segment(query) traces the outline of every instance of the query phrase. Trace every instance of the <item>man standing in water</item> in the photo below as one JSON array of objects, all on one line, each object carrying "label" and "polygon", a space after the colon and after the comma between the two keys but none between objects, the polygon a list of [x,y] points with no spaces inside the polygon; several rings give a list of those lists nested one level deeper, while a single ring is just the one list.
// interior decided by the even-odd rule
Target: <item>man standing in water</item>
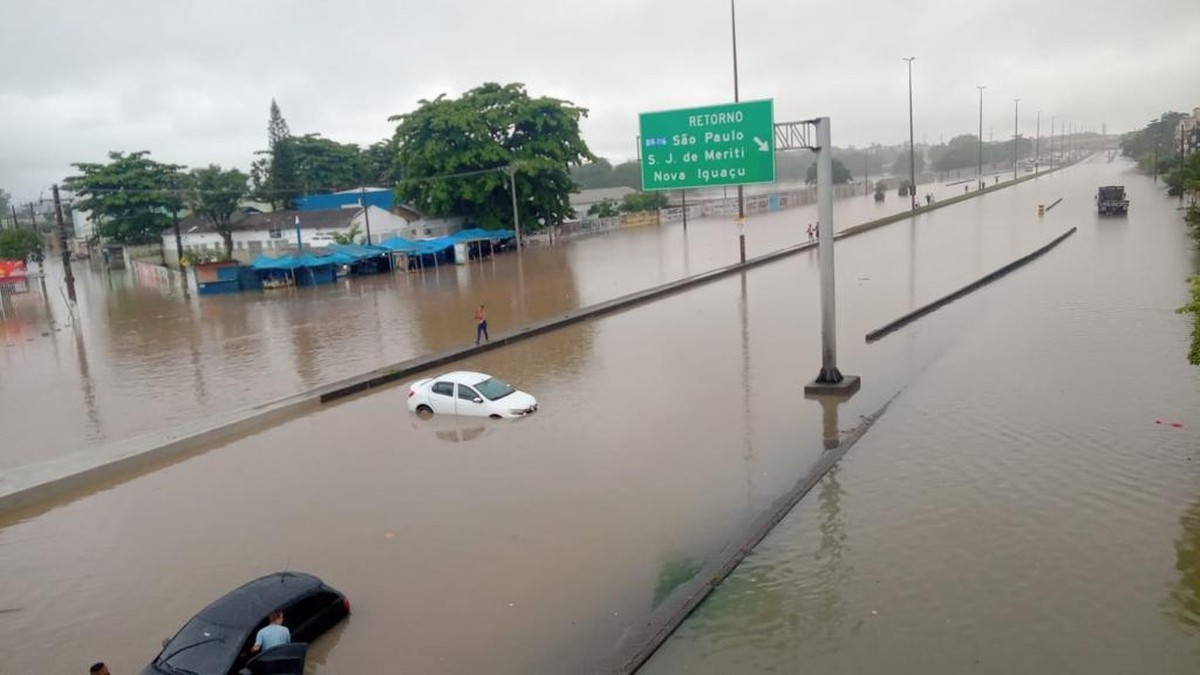
[{"label": "man standing in water", "polygon": [[252,654],[267,650],[280,645],[289,643],[291,639],[290,631],[283,623],[283,613],[279,611],[271,612],[268,625],[258,631],[255,642],[251,650]]},{"label": "man standing in water", "polygon": [[482,303],[475,312],[474,317],[477,326],[477,330],[475,344],[478,345],[481,337],[486,341],[490,341],[488,330],[487,318],[485,306]]}]

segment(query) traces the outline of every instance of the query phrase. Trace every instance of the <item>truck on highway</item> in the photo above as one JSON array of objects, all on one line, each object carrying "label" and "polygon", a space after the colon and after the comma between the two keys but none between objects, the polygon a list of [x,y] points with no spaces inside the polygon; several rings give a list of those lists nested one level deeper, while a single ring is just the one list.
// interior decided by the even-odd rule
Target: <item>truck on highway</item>
[{"label": "truck on highway", "polygon": [[1098,189],[1096,200],[1099,215],[1104,215],[1127,214],[1129,202],[1126,196],[1124,186],[1115,185],[1113,186],[1103,186]]}]

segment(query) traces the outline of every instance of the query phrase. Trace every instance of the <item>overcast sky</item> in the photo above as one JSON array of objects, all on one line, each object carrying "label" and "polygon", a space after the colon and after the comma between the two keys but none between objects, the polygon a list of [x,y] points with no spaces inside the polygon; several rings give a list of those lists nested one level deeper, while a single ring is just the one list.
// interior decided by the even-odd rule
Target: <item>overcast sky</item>
[{"label": "overcast sky", "polygon": [[[338,141],[368,144],[392,135],[388,117],[444,92],[454,96],[485,81],[525,83],[531,94],[566,98],[591,111],[582,130],[594,153],[615,160],[633,159],[638,112],[724,102],[733,98],[729,0],[344,0],[335,3],[310,0],[1,0],[0,13],[0,186],[24,202],[73,172],[71,162],[103,160],[108,150],[150,150],[157,159],[195,167],[213,163],[247,169],[255,151],[265,147],[269,100],[276,97],[293,134],[318,133]],[[1164,111],[1200,107],[1200,0],[1100,0],[1090,2],[1031,0],[805,2],[797,0],[737,0],[741,98],[774,98],[776,122],[830,115],[835,146],[902,142],[908,136],[906,56],[913,56],[915,138],[933,143],[978,128],[978,84],[984,84],[984,136],[1012,137],[1014,98],[1019,96],[1021,133],[1033,135],[1036,111],[1042,111],[1042,134],[1048,133],[1051,115],[1084,128],[1121,132],[1142,126]]]}]

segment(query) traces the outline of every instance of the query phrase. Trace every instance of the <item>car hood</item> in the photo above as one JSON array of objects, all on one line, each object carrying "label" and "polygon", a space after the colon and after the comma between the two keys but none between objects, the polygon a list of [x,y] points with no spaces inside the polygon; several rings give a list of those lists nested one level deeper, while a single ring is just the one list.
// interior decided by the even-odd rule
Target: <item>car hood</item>
[{"label": "car hood", "polygon": [[527,409],[537,404],[536,398],[529,394],[519,390],[494,402],[497,404],[510,409]]}]

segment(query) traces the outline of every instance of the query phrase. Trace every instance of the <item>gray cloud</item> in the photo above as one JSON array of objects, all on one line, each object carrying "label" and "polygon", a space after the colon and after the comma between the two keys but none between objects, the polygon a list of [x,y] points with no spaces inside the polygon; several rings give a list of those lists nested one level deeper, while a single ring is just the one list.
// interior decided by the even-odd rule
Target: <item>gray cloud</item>
[{"label": "gray cloud", "polygon": [[[633,158],[638,112],[722,102],[733,98],[728,0],[569,0],[386,2],[355,0],[333,3],[304,0],[216,0],[202,3],[165,0],[59,0],[53,3],[3,3],[0,18],[6,34],[0,53],[0,186],[27,200],[72,172],[70,162],[101,160],[108,150],[151,150],[158,159],[195,166],[213,163],[247,168],[255,150],[264,147],[268,102],[276,97],[294,133],[318,132],[336,140],[368,144],[391,134],[388,118],[440,93],[456,94],[485,81],[524,81],[532,93],[566,98],[591,110],[583,132],[595,153],[617,160]],[[836,145],[901,142],[907,135],[907,79],[902,56],[914,56],[915,135],[932,142],[977,129],[978,84],[985,84],[984,127],[999,139],[1012,134],[1013,97],[1021,97],[1021,133],[1032,134],[1038,109],[1047,132],[1051,115],[1085,128],[1121,131],[1139,127],[1162,112],[1200,106],[1200,74],[1188,63],[1200,50],[1200,3],[1188,0],[1137,3],[1109,0],[1081,4],[1026,1],[820,3],[737,0],[741,98],[775,98],[777,121],[830,115]]]}]

